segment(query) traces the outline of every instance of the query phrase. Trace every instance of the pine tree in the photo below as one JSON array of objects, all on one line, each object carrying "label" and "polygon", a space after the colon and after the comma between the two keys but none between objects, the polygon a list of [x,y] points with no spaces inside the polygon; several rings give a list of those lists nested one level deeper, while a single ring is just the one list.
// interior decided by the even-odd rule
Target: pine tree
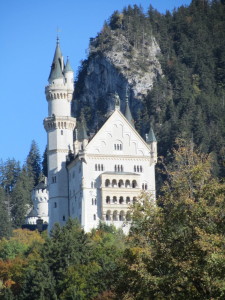
[{"label": "pine tree", "polygon": [[30,150],[26,160],[26,165],[28,172],[33,179],[34,182],[33,183],[35,187],[38,184],[41,172],[41,159],[39,149],[37,143],[33,140],[31,144]]}]

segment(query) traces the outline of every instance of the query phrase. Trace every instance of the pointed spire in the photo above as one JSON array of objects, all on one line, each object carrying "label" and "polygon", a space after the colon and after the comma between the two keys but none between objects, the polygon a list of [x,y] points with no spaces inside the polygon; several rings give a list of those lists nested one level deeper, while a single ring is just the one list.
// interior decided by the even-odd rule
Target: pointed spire
[{"label": "pointed spire", "polygon": [[69,72],[69,71],[73,72],[73,70],[70,64],[70,62],[68,57],[67,55],[67,60],[66,65],[64,69],[64,73]]},{"label": "pointed spire", "polygon": [[125,116],[126,118],[133,127],[134,127],[134,122],[129,106],[128,95],[127,88],[126,90],[126,101]]},{"label": "pointed spire", "polygon": [[54,79],[63,78],[63,58],[60,47],[59,40],[59,39],[57,35],[57,40],[55,52],[52,64],[50,73],[49,78],[48,77],[49,82],[53,81]]},{"label": "pointed spire", "polygon": [[146,142],[148,143],[157,142],[153,129],[150,123],[150,127],[148,135],[147,133]]},{"label": "pointed spire", "polygon": [[80,126],[78,130],[78,137],[79,141],[86,140],[84,139],[88,140],[88,136],[86,127],[86,123],[85,121],[83,111],[81,114],[81,119]]}]

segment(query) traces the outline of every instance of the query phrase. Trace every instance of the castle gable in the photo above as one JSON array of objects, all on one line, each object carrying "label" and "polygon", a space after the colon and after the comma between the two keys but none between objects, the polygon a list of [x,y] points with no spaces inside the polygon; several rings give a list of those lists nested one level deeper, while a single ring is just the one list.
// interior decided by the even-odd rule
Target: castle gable
[{"label": "castle gable", "polygon": [[108,119],[105,123],[85,148],[87,154],[94,154],[109,155],[116,156],[114,155],[139,156],[149,156],[149,147],[147,144],[127,120],[120,111],[116,110]]}]

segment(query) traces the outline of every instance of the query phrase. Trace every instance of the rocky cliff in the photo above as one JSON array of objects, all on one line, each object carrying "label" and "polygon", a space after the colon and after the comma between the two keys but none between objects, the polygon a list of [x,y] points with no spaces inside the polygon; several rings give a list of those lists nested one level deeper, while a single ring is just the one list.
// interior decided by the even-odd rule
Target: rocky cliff
[{"label": "rocky cliff", "polygon": [[116,92],[119,94],[121,101],[121,110],[125,111],[125,99],[127,91],[132,114],[136,117],[139,110],[141,110],[143,105],[142,101],[144,97],[152,87],[154,81],[158,76],[162,76],[162,71],[160,63],[157,56],[160,54],[160,49],[154,37],[151,36],[145,39],[139,47],[132,45],[123,33],[119,31],[114,31],[109,29],[104,39],[101,35],[91,41],[90,46],[89,58],[84,62],[80,72],[76,86],[75,98],[73,108],[75,115],[79,115],[81,109],[85,110],[89,127],[94,128],[99,124],[103,122],[108,113],[114,109],[114,103],[112,95]]}]

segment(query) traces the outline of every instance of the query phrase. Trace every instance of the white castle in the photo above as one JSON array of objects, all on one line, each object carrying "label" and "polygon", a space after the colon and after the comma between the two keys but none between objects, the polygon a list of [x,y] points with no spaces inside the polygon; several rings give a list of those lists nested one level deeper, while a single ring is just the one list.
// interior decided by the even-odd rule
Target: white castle
[{"label": "white castle", "polygon": [[98,226],[99,222],[104,222],[108,225],[112,224],[117,228],[123,228],[124,232],[129,232],[130,207],[137,199],[143,190],[151,194],[155,200],[155,165],[157,161],[157,142],[151,126],[145,142],[135,129],[127,98],[126,103],[126,109],[124,115],[120,110],[120,100],[118,95],[114,95],[115,105],[115,110],[111,112],[104,124],[92,138],[88,137],[83,116],[79,126],[76,127],[76,118],[71,116],[71,103],[74,90],[74,74],[68,59],[65,65],[62,55],[58,38],[47,86],[45,90],[48,106],[48,117],[44,119],[44,127],[47,133],[47,145],[48,167],[47,189],[49,197],[48,206],[49,224],[48,229],[52,229],[55,222],[64,225],[69,218],[77,218],[86,232]]}]

